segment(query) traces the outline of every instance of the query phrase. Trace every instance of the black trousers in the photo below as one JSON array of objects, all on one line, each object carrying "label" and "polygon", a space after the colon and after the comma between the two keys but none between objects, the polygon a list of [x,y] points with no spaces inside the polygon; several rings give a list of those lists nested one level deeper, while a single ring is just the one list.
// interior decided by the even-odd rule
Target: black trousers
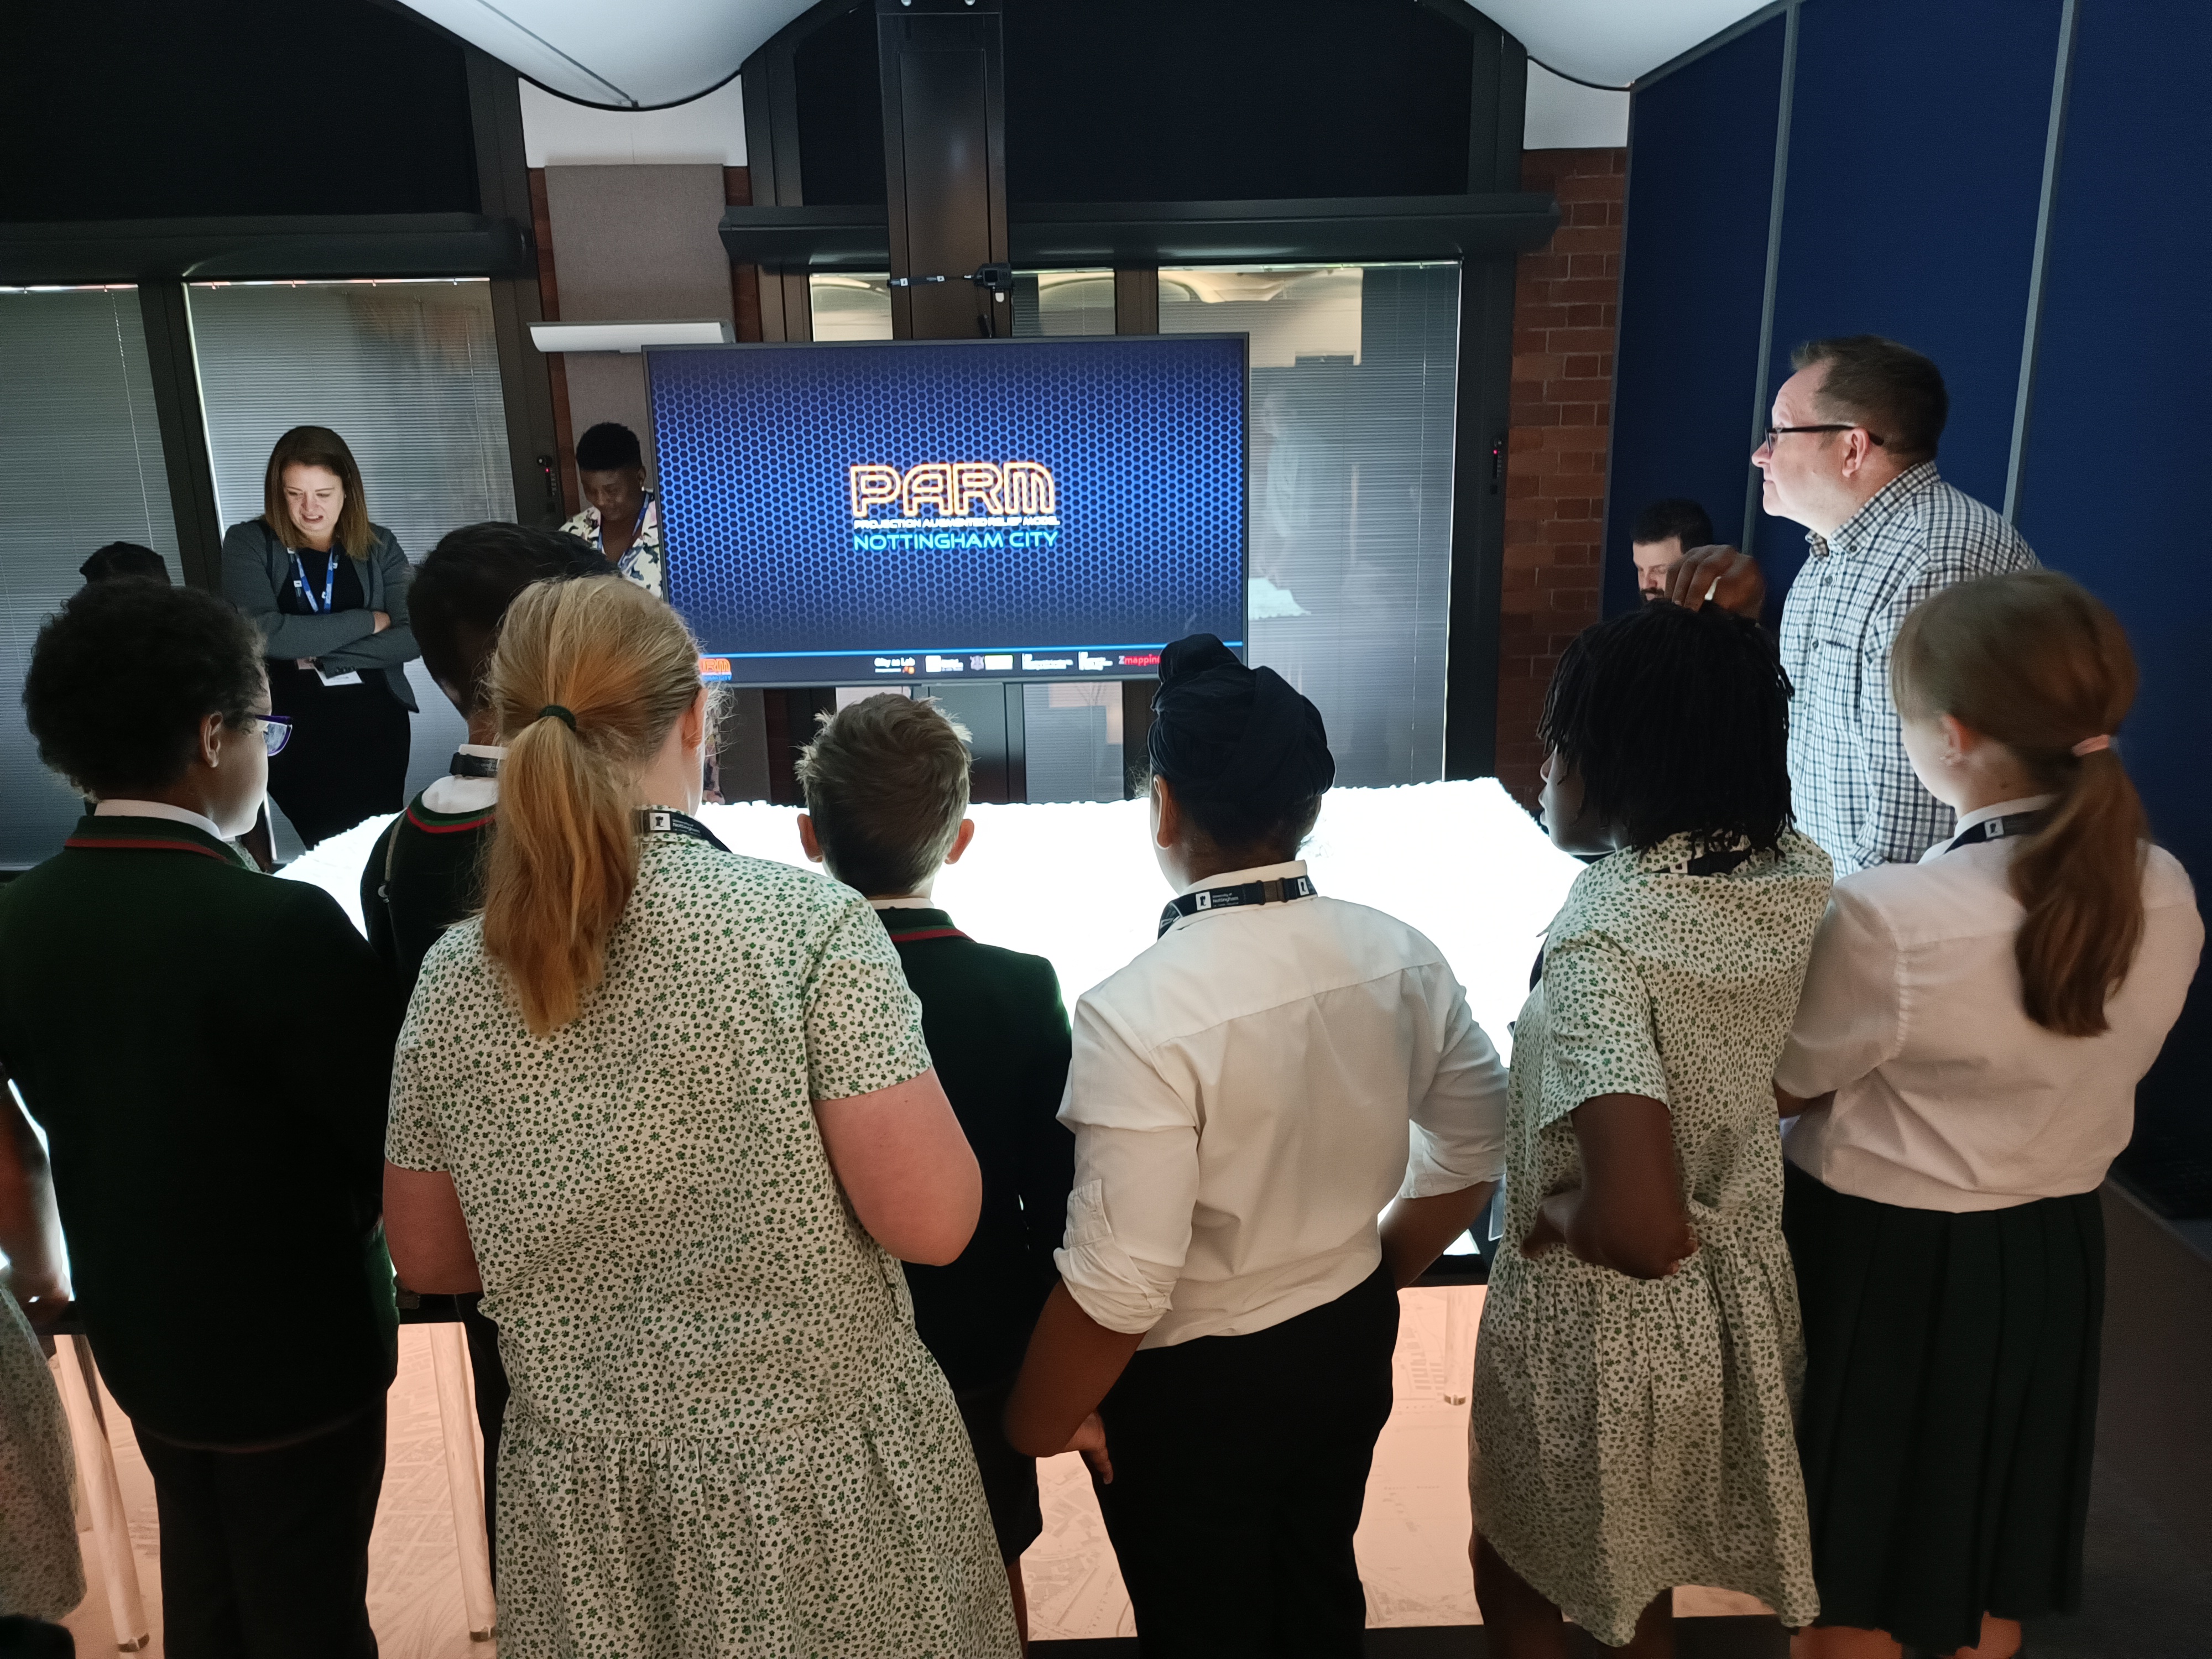
[{"label": "black trousers", "polygon": [[325,689],[312,676],[271,666],[270,684],[274,711],[289,714],[295,722],[292,741],[270,764],[269,792],[308,848],[372,817],[403,807],[411,732],[410,713],[383,684]]},{"label": "black trousers", "polygon": [[1310,1656],[1353,1659],[1363,1652],[1366,1604],[1352,1547],[1375,1443],[1389,1413],[1400,1303],[1381,1269],[1337,1300],[1251,1335],[1206,1338],[1138,1353],[1101,1407],[1115,1479],[1094,1486],[1130,1595],[1144,1659]]},{"label": "black trousers", "polygon": [[374,1659],[379,1649],[367,1613],[368,1553],[385,1465],[386,1407],[383,1400],[343,1426],[295,1445],[268,1451],[235,1452],[185,1449],[141,1432],[139,1442],[155,1483],[160,1527],[165,1650],[170,1659],[287,1659],[308,1651],[337,1659]]}]

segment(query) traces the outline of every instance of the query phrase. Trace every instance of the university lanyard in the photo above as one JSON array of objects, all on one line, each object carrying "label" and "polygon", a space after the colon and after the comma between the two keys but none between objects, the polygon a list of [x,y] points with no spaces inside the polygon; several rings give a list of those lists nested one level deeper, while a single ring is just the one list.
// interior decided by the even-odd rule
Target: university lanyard
[{"label": "university lanyard", "polygon": [[1995,840],[2017,837],[2033,834],[2042,827],[2048,815],[2043,811],[2006,815],[1984,820],[1959,833],[1944,848],[1946,854],[1965,847]]},{"label": "university lanyard", "polygon": [[456,751],[449,761],[449,775],[462,778],[495,779],[500,775],[501,762],[500,757],[471,755]]},{"label": "university lanyard", "polygon": [[653,807],[638,809],[635,815],[636,828],[640,834],[667,834],[704,842],[720,851],[730,850],[705,826],[687,814],[671,809]]},{"label": "university lanyard", "polygon": [[1306,898],[1316,896],[1316,890],[1309,876],[1298,875],[1200,890],[1178,896],[1162,911],[1158,934],[1163,936],[1180,919],[1205,912]]},{"label": "university lanyard", "polygon": [[319,604],[306,579],[303,562],[297,550],[289,550],[292,563],[294,584],[302,600],[313,614],[328,614],[332,609],[335,579],[340,555],[334,546],[329,553],[330,562]]}]

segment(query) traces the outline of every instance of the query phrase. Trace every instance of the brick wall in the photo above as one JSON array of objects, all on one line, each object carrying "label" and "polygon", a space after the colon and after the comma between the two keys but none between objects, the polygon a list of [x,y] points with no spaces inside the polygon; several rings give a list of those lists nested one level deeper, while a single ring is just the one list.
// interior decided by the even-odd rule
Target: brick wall
[{"label": "brick wall", "polygon": [[1534,150],[1524,154],[1523,188],[1554,193],[1561,208],[1561,225],[1547,247],[1520,257],[1516,276],[1500,652],[1497,771],[1508,791],[1533,805],[1542,756],[1534,734],[1551,672],[1567,641],[1599,617],[1607,443],[1617,322],[1626,157],[1625,149]]}]

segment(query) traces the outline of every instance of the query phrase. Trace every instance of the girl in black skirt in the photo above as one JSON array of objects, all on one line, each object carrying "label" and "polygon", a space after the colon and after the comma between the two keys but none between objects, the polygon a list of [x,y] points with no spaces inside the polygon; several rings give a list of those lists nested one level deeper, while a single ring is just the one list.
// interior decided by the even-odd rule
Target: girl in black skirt
[{"label": "girl in black skirt", "polygon": [[1796,1637],[1795,1659],[1886,1659],[1901,1650],[2002,1659],[2021,1651],[2021,1619],[2078,1607],[2094,1425],[2105,1261],[2097,1187],[2131,1133],[2134,1091],[2179,1014],[2204,936],[2188,878],[2172,856],[2147,842],[2144,813],[2111,738],[2136,694],[2136,669],[2113,614],[2068,577],[2037,571],[1972,580],[1940,592],[1909,615],[1892,654],[1892,685],[1911,765],[1930,792],[1959,812],[1956,833],[1912,866],[1877,866],[1840,881],[1817,939],[1795,1030],[1778,1066],[1775,1093],[1790,1127],[1784,1219],[1802,1299],[1809,1369],[1799,1427],[1822,1620]]},{"label": "girl in black skirt", "polygon": [[280,437],[266,469],[263,516],[230,527],[222,548],[223,590],[263,635],[273,709],[293,721],[294,739],[270,764],[270,793],[309,848],[373,816],[397,811],[403,804],[414,697],[404,665],[419,654],[407,620],[408,562],[392,532],[369,522],[359,468],[342,437],[327,428],[300,426]]}]

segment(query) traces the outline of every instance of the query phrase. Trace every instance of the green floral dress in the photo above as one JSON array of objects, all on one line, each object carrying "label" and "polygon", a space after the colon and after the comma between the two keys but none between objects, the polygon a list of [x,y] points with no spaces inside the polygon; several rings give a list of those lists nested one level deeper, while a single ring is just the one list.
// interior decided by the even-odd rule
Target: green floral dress
[{"label": "green floral dress", "polygon": [[[1771,1080],[1831,885],[1830,860],[1808,838],[1792,831],[1778,848],[1717,873],[1692,874],[1686,837],[1603,858],[1579,876],[1547,935],[1541,976],[1516,1022],[1511,1071],[1505,1229],[1480,1328],[1470,1425],[1470,1476],[1476,1528],[1524,1579],[1607,1645],[1626,1644],[1641,1609],[1664,1588],[1693,1583],[1756,1595],[1791,1626],[1809,1623],[1818,1610],[1792,1415],[1804,1361],[1794,1277],[1780,1225],[1784,1184]],[[1639,1281],[1553,1249],[1532,1261],[1518,1251],[1544,1196],[1578,1183],[1582,1173],[1570,1115],[1586,1099],[1621,1091],[1666,1102],[1698,1248],[1674,1277]]]},{"label": "green floral dress", "polygon": [[72,1447],[61,1401],[39,1340],[12,1294],[0,1284],[0,1614],[58,1620],[82,1601],[86,1588],[71,1495]]},{"label": "green floral dress", "polygon": [[400,1166],[452,1172],[469,1227],[510,1382],[498,1485],[499,1632],[502,1659],[1011,1657],[1018,1651],[1006,1585],[966,1435],[946,1382],[915,1334],[902,1267],[862,1230],[841,1194],[814,1121],[812,1102],[870,1092],[912,1078],[930,1064],[896,951],[863,899],[827,879],[672,835],[644,837],[639,883],[609,946],[605,977],[570,1024],[543,1040],[528,1033],[471,920],[453,928],[428,956],[398,1048],[388,1154]]}]

